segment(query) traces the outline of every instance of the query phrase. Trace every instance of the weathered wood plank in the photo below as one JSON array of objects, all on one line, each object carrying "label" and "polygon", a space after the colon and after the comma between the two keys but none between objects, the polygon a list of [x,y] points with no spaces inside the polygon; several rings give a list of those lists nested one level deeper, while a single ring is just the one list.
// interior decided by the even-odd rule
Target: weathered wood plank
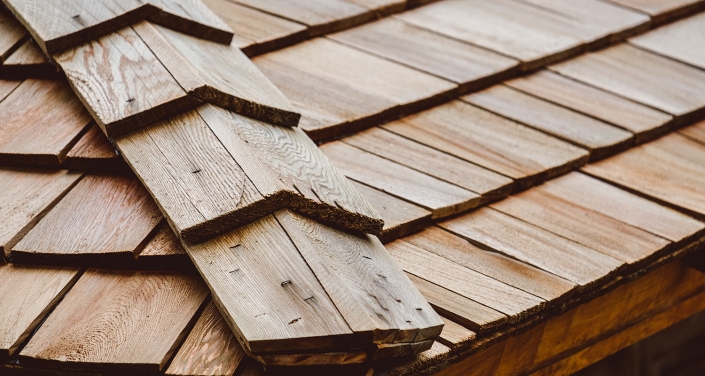
[{"label": "weathered wood plank", "polygon": [[117,137],[196,107],[199,103],[196,99],[188,95],[132,28],[128,27],[76,48],[68,50],[54,57],[65,73],[74,90],[98,124],[109,137]]},{"label": "weathered wood plank", "polygon": [[206,375],[213,376],[217,375],[232,376],[246,357],[245,353],[218,311],[214,303],[210,302],[201,314],[196,323],[165,372],[168,375]]},{"label": "weathered wood plank", "polygon": [[488,307],[439,285],[433,283],[412,274],[408,274],[409,279],[413,282],[415,286],[419,291],[428,301],[437,312],[456,321],[461,324],[478,332],[485,332],[507,323],[508,317],[504,314],[494,309]]},{"label": "weathered wood plank", "polygon": [[631,264],[642,264],[655,257],[671,243],[667,240],[609,217],[582,207],[545,192],[539,187],[535,188],[510,197],[502,201],[489,205],[495,209],[608,255],[618,260]]},{"label": "weathered wood plank", "polygon": [[680,130],[679,133],[701,143],[701,144],[705,144],[705,120],[704,120],[686,128]]},{"label": "weathered wood plank", "polygon": [[265,196],[286,194],[280,205],[293,209],[319,220],[344,228],[375,234],[380,232],[383,224],[375,210],[355,189],[342,173],[338,171],[302,130],[279,127],[237,115],[231,112],[211,106],[202,106],[198,110],[201,117],[208,123],[209,127],[259,191]]},{"label": "weathered wood plank", "polygon": [[611,257],[525,222],[489,208],[484,208],[472,213],[440,223],[440,226],[479,245],[502,253],[547,271],[577,284],[579,289],[591,286],[609,277],[623,267],[624,263]]},{"label": "weathered wood plank", "polygon": [[8,78],[29,77],[35,78],[44,77],[54,77],[58,75],[56,67],[51,64],[46,56],[37,46],[33,40],[29,39],[8,57],[0,67],[0,75]]},{"label": "weathered wood plank", "polygon": [[662,27],[640,36],[630,39],[629,42],[644,49],[669,57],[700,68],[705,69],[705,47],[697,42],[705,37],[705,14],[698,14],[683,20]]},{"label": "weathered wood plank", "polygon": [[388,243],[387,248],[392,256],[406,272],[447,289],[507,315],[510,321],[515,322],[540,310],[545,305],[545,300],[513,287],[427,251],[402,241]]},{"label": "weathered wood plank", "polygon": [[457,83],[461,92],[478,89],[512,76],[517,73],[518,64],[516,60],[501,55],[406,23],[396,18],[388,18],[328,36],[327,37],[383,57]]},{"label": "weathered wood plank", "polygon": [[384,226],[381,232],[376,236],[384,243],[388,242],[409,234],[424,227],[431,222],[431,212],[418,206],[402,200],[376,189],[354,181],[351,181],[354,187],[379,213],[384,222]]},{"label": "weathered wood plank", "polygon": [[20,354],[23,363],[49,368],[101,370],[127,372],[142,371],[159,371],[170,358],[176,347],[188,333],[188,328],[198,318],[196,314],[209,294],[207,288],[197,276],[180,273],[160,272],[113,271],[89,269],[83,275],[30,340]]},{"label": "weathered wood plank", "polygon": [[381,126],[392,132],[512,178],[519,187],[526,187],[543,180],[585,164],[588,157],[587,151],[463,102],[455,101],[427,111]]},{"label": "weathered wood plank", "polygon": [[189,94],[201,100],[252,118],[278,125],[289,126],[296,126],[301,115],[297,113],[287,99],[256,67],[238,48],[206,41],[142,21],[133,26],[134,30],[184,90]]},{"label": "weathered wood plank", "polygon": [[[328,370],[339,368],[346,369],[340,366],[347,366],[365,363],[368,359],[366,351],[362,350],[356,350],[348,352],[336,352],[296,354],[272,354],[254,355],[253,358],[265,365],[269,370],[273,367],[285,367],[280,370],[292,370],[287,367],[326,366]],[[305,373],[306,371],[297,368],[294,372],[300,372]],[[353,374],[357,374],[354,372],[347,371]]]},{"label": "weathered wood plank", "polygon": [[148,235],[162,218],[154,202],[137,179],[131,177],[87,175],[11,250],[10,257],[17,262],[58,262],[77,263],[87,261],[106,263],[119,260],[131,260],[144,244]]},{"label": "weathered wood plank", "polygon": [[14,355],[18,349],[22,345],[78,278],[80,274],[78,269],[33,267],[1,264],[0,269],[0,320],[0,359],[4,362],[8,361],[10,356]]},{"label": "weathered wood plank", "polygon": [[16,170],[2,169],[0,173],[0,189],[3,193],[0,197],[0,246],[5,256],[12,248],[77,182],[83,174],[77,173],[71,173],[65,170],[52,171],[34,170]]},{"label": "weathered wood plank", "polygon": [[485,200],[491,200],[505,196],[511,192],[513,181],[509,178],[451,155],[442,152],[383,129],[376,127],[343,139],[343,142],[403,165],[482,195]]},{"label": "weathered wood plank", "polygon": [[441,229],[437,227],[430,227],[420,232],[400,240],[414,245],[427,251],[505,283],[509,285],[539,297],[551,303],[556,303],[568,297],[574,292],[575,284],[564,279],[496,252],[487,251],[475,246],[466,240]]},{"label": "weathered wood plank", "polygon": [[594,212],[596,212],[649,232],[674,242],[685,242],[701,234],[705,228],[705,224],[676,211],[635,195],[604,182],[580,173],[575,172],[548,182],[537,189]]},{"label": "weathered wood plank", "polygon": [[458,86],[450,82],[401,65],[325,38],[318,38],[285,49],[257,57],[253,61],[262,71],[292,102],[301,111],[302,117],[300,125],[314,140],[328,139],[375,125],[381,120],[388,119],[428,106],[451,94]]},{"label": "weathered wood plank", "polygon": [[635,143],[643,143],[671,130],[674,124],[672,116],[654,109],[613,94],[570,79],[547,70],[543,70],[533,74],[504,82],[505,85],[598,119],[627,130],[635,134]]},{"label": "weathered wood plank", "polygon": [[566,57],[579,51],[584,43],[600,36],[593,28],[560,14],[544,10],[525,3],[506,0],[494,1],[471,0],[463,1],[438,2],[403,13],[397,16],[406,22],[494,51],[519,59],[524,69],[531,69]]},{"label": "weathered wood plank", "polygon": [[630,146],[633,141],[633,135],[629,132],[612,126],[598,120],[531,96],[503,85],[497,85],[483,91],[462,97],[463,100],[477,106],[544,132],[575,145],[589,150],[591,160],[597,160],[624,150]]},{"label": "weathered wood plank", "polygon": [[2,101],[18,87],[23,81],[19,80],[0,80],[0,102]]},{"label": "weathered wood plank", "polygon": [[110,0],[93,1],[89,0],[75,0],[58,3],[46,3],[40,0],[4,0],[5,4],[30,32],[43,51],[50,54],[86,43],[99,38],[147,18],[153,19],[154,21],[193,35],[228,45],[232,39],[232,32],[227,25],[203,4],[199,1],[193,0],[166,1],[160,0],[143,1],[139,0],[128,0],[124,1]]},{"label": "weathered wood plank", "polygon": [[16,165],[52,165],[57,166],[62,163],[67,153],[90,123],[90,117],[80,102],[70,90],[64,81],[28,79],[21,83],[0,105],[0,163]]},{"label": "weathered wood plank", "polygon": [[443,331],[439,337],[439,341],[450,348],[456,348],[465,343],[474,340],[476,337],[476,333],[460,325],[449,319],[443,318],[444,324]]},{"label": "weathered wood plank", "polygon": [[550,67],[550,69],[593,86],[603,89],[677,116],[688,115],[705,107],[705,72],[678,62],[654,54],[627,44],[623,44],[597,52],[588,54],[572,60]]},{"label": "weathered wood plank", "polygon": [[320,225],[309,219],[286,211],[280,211],[274,214],[278,221],[286,231],[350,327],[358,335],[371,336],[373,343],[408,342],[420,342],[436,337],[441,332],[442,322],[425,300],[416,290],[403,272],[395,263],[380,242],[374,237],[368,235],[361,237]]},{"label": "weathered wood plank", "polygon": [[683,15],[702,9],[703,5],[700,0],[610,0],[610,2],[616,3],[645,13],[651,16],[653,23],[663,23]]},{"label": "weathered wood plank", "polygon": [[68,169],[101,172],[129,170],[127,166],[117,152],[115,148],[106,137],[97,125],[91,124],[89,129],[68,152],[62,166]]},{"label": "weathered wood plank", "polygon": [[612,182],[656,199],[701,215],[705,215],[705,192],[702,188],[705,183],[705,146],[689,139],[679,134],[672,134],[651,143],[643,145],[628,152],[593,165],[587,167],[583,170],[590,174]]},{"label": "weathered wood plank", "polygon": [[267,216],[231,232],[203,243],[185,246],[186,250],[213,293],[214,300],[227,323],[235,333],[238,340],[248,352],[255,353],[278,351],[301,351],[324,348],[361,346],[366,342],[355,336],[338,310],[285,231],[273,216]]},{"label": "weathered wood plank", "polygon": [[136,257],[138,265],[145,267],[157,268],[170,270],[175,269],[181,270],[186,269],[192,269],[193,264],[189,258],[179,240],[174,234],[172,229],[168,225],[163,224]]},{"label": "weathered wood plank", "polygon": [[7,11],[3,8],[0,8],[0,63],[4,63],[9,56],[28,38],[28,34],[25,28]]},{"label": "weathered wood plank", "polygon": [[480,195],[386,159],[359,149],[339,141],[335,141],[321,146],[323,153],[349,178],[414,203],[431,211],[433,218],[444,217],[464,211],[479,205],[481,201]]}]

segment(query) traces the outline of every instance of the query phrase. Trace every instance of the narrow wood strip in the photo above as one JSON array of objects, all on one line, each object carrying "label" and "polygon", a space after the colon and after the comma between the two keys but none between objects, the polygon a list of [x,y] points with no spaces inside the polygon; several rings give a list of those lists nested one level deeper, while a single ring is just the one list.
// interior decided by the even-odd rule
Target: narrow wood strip
[{"label": "narrow wood strip", "polygon": [[273,367],[294,367],[317,366],[347,366],[357,364],[361,364],[367,361],[368,357],[366,352],[362,350],[356,350],[358,351],[344,352],[314,353],[308,354],[277,354],[255,355],[254,359],[266,366]]},{"label": "narrow wood strip", "polygon": [[610,1],[645,13],[651,16],[653,23],[658,24],[667,22],[683,15],[691,14],[703,8],[703,3],[699,0],[639,0],[610,0]]},{"label": "narrow wood strip", "polygon": [[463,344],[474,340],[478,334],[460,325],[449,319],[443,318],[444,324],[443,331],[439,337],[439,341],[450,348],[457,348]]},{"label": "narrow wood strip", "polygon": [[172,229],[168,225],[163,224],[136,257],[137,262],[140,266],[165,269],[191,269],[193,265],[186,252],[178,239],[174,234]]},{"label": "narrow wood strip", "polygon": [[0,63],[4,64],[6,60],[15,50],[21,46],[24,41],[28,38],[28,34],[25,28],[7,11],[3,7],[0,11]]},{"label": "narrow wood strip", "polygon": [[68,169],[98,172],[106,172],[129,171],[129,168],[118,154],[117,150],[107,138],[96,124],[91,124],[89,129],[68,152],[62,166]]},{"label": "narrow wood strip", "polygon": [[705,145],[705,120],[704,120],[686,128],[680,130],[679,133],[688,137]]},{"label": "narrow wood strip", "polygon": [[10,78],[26,77],[31,78],[40,78],[44,77],[53,78],[59,75],[56,67],[51,64],[46,56],[39,48],[33,40],[28,39],[15,51],[6,59],[0,68],[0,75]]},{"label": "narrow wood strip", "polygon": [[685,19],[662,27],[640,36],[629,39],[630,43],[661,55],[669,57],[700,68],[705,70],[705,48],[700,44],[696,42],[699,39],[705,37],[705,14],[697,14]]}]

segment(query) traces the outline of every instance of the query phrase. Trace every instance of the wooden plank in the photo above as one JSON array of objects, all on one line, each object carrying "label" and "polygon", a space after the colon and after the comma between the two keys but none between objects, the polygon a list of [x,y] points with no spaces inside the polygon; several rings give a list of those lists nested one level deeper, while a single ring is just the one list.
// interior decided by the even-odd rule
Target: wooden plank
[{"label": "wooden plank", "polygon": [[74,268],[50,268],[8,265],[3,263],[0,267],[0,318],[0,358],[4,363],[10,359],[23,344],[80,276],[79,270]]},{"label": "wooden plank", "polygon": [[284,19],[262,11],[234,3],[228,0],[203,0],[205,4],[222,18],[234,32],[233,45],[241,49],[247,56],[252,56],[282,48],[303,41],[307,35],[307,27],[301,24]]},{"label": "wooden plank", "polygon": [[165,372],[168,375],[233,375],[246,357],[245,353],[218,311],[214,303],[210,302],[201,314],[196,323]]},{"label": "wooden plank", "polygon": [[680,130],[679,133],[701,143],[701,144],[705,144],[705,120],[704,120],[686,128]]},{"label": "wooden plank", "polygon": [[0,102],[2,101],[18,87],[23,81],[19,80],[6,80],[0,79]]},{"label": "wooden plank", "polygon": [[17,262],[58,262],[62,263],[91,262],[107,263],[119,260],[131,260],[145,243],[148,235],[162,218],[150,196],[137,179],[131,177],[87,175],[11,250],[10,257]]},{"label": "wooden plank", "polygon": [[198,99],[255,119],[278,125],[293,127],[297,125],[301,115],[297,113],[287,99],[256,67],[238,48],[201,40],[187,35],[145,22],[133,25],[134,30],[184,90]]},{"label": "wooden plank", "polygon": [[[442,327],[442,322],[425,300],[416,290],[404,273],[394,262],[377,238],[368,235],[363,237],[350,234],[324,226],[317,225],[314,221],[287,211],[275,212],[275,217],[285,230],[350,327],[356,334],[371,337],[373,343],[408,342],[420,342],[431,339],[440,334]],[[347,252],[339,252],[343,248]]]},{"label": "wooden plank", "polygon": [[427,111],[381,126],[392,132],[512,178],[519,187],[526,187],[543,180],[585,164],[589,152],[489,112],[459,101],[455,101]]},{"label": "wooden plank", "polygon": [[265,196],[274,195],[282,196],[281,205],[303,213],[320,221],[330,223],[343,228],[374,234],[381,232],[383,224],[376,211],[354,188],[341,172],[337,170],[312,141],[299,129],[283,128],[240,116],[228,111],[211,106],[203,106],[198,109],[200,115],[261,194]]},{"label": "wooden plank", "polygon": [[332,39],[397,62],[454,82],[459,84],[459,91],[464,92],[484,87],[517,74],[518,62],[511,58],[446,37],[406,23],[396,18],[387,18],[372,23],[327,36]]},{"label": "wooden plank", "polygon": [[192,263],[178,239],[174,234],[170,227],[165,224],[159,228],[155,234],[136,257],[139,264],[147,267],[160,268],[164,268],[187,269],[192,267]]},{"label": "wooden plank", "polygon": [[702,8],[702,2],[698,0],[608,0],[611,2],[646,13],[651,16],[654,23],[663,23],[683,15],[690,14]]},{"label": "wooden plank", "polygon": [[702,188],[705,183],[705,167],[702,163],[705,159],[705,146],[678,134],[672,134],[651,143],[643,145],[624,154],[587,167],[583,170],[586,172],[656,199],[701,215],[705,214],[705,193]]},{"label": "wooden plank", "polygon": [[646,34],[630,39],[629,42],[639,47],[680,61],[700,68],[705,69],[705,48],[697,41],[705,37],[705,14],[696,14],[686,19],[661,27]]},{"label": "wooden plank", "polygon": [[488,307],[448,289],[411,274],[407,274],[409,278],[422,295],[427,299],[434,309],[445,317],[449,317],[462,325],[478,332],[487,332],[500,326],[508,322],[508,317],[504,314],[494,309]]},{"label": "wooden plank", "polygon": [[676,211],[630,193],[609,184],[580,173],[575,172],[548,182],[537,189],[548,194],[558,197],[571,203],[644,230],[669,240],[682,244],[700,236],[705,228],[704,224]]},{"label": "wooden plank", "polygon": [[486,200],[491,200],[505,196],[511,192],[513,181],[509,178],[461,159],[400,136],[381,128],[373,128],[343,139],[343,142],[416,170],[479,194]]},{"label": "wooden plank", "polygon": [[371,356],[372,360],[377,360],[395,358],[399,358],[412,357],[424,351],[431,349],[435,341],[433,340],[424,341],[415,343],[402,343],[378,345]]},{"label": "wooden plank", "polygon": [[541,186],[510,197],[502,201],[490,205],[492,208],[589,247],[628,264],[643,264],[656,256],[671,243],[667,240],[609,217],[574,204],[544,191]]},{"label": "wooden plank", "polygon": [[579,288],[587,288],[611,276],[622,268],[623,262],[589,248],[497,211],[489,208],[484,208],[472,213],[440,223],[440,226],[479,245],[504,254],[530,264],[573,282],[577,284]]},{"label": "wooden plank", "polygon": [[409,23],[521,60],[523,69],[531,69],[569,56],[579,51],[584,43],[603,35],[595,32],[593,28],[582,24],[574,19],[524,3],[506,0],[488,2],[480,0],[438,2],[403,13],[396,16]]},{"label": "wooden plank", "polygon": [[[367,353],[363,350],[356,350],[358,351],[344,352],[312,353],[308,354],[272,354],[256,355],[252,357],[269,369],[273,367],[286,367],[282,370],[292,370],[288,367],[301,367],[312,366],[317,367],[326,366],[346,369],[340,366],[347,366],[361,364],[368,360]],[[298,372],[306,372],[299,368]]]},{"label": "wooden plank", "polygon": [[132,28],[128,27],[76,48],[68,50],[54,57],[65,73],[74,90],[98,124],[109,137],[113,138],[155,123],[166,118],[186,111],[197,106],[197,100],[187,94]]},{"label": "wooden plank", "polygon": [[27,79],[14,90],[0,105],[0,163],[16,165],[58,165],[62,163],[68,151],[78,139],[90,122],[90,117],[64,81]]},{"label": "wooden plank", "polygon": [[195,36],[229,45],[232,39],[232,30],[202,3],[195,0],[182,0],[174,1],[152,0],[147,1],[135,0],[120,1],[110,0],[93,1],[89,0],[75,0],[65,3],[56,3],[46,4],[40,0],[6,0],[5,4],[30,32],[42,50],[48,55],[95,40],[144,19],[149,18],[159,23]]},{"label": "wooden plank", "polygon": [[328,139],[374,125],[381,121],[434,104],[449,95],[457,88],[455,84],[324,38],[319,38],[278,51],[257,57],[253,61],[263,72],[292,102],[303,113],[300,125],[314,140]]},{"label": "wooden plank", "polygon": [[547,70],[543,70],[533,74],[504,82],[508,86],[606,122],[627,130],[635,134],[635,143],[642,143],[669,131],[674,125],[672,116],[654,109],[613,94],[570,79]]},{"label": "wooden plank", "polygon": [[590,151],[591,160],[600,159],[627,149],[633,141],[633,134],[592,118],[526,94],[503,85],[497,85],[483,91],[462,97],[463,100],[477,106],[552,135],[558,138]]},{"label": "wooden plank", "polygon": [[403,236],[407,235],[424,227],[431,222],[431,212],[418,206],[402,200],[376,189],[354,181],[351,181],[356,190],[377,210],[384,222],[384,229],[376,236],[384,243],[391,241]]},{"label": "wooden plank", "polygon": [[290,0],[286,1],[276,0],[236,0],[236,2],[303,24],[308,26],[308,36],[316,36],[347,28],[365,22],[373,17],[373,13],[365,7],[346,0]]},{"label": "wooden plank", "polygon": [[72,170],[86,170],[96,172],[119,171],[129,170],[127,166],[119,155],[115,148],[106,137],[96,124],[91,124],[89,130],[84,134],[68,152],[62,166]]},{"label": "wooden plank", "polygon": [[355,3],[366,7],[375,11],[375,12],[378,17],[388,15],[395,13],[401,12],[405,10],[407,5],[407,0],[349,0]]},{"label": "wooden plank", "polygon": [[538,312],[546,302],[542,299],[489,277],[408,243],[400,241],[388,243],[387,248],[392,256],[405,271],[427,281],[445,288],[504,314],[508,316],[510,322],[514,322]]},{"label": "wooden plank", "polygon": [[452,349],[460,346],[465,343],[472,341],[477,337],[476,333],[460,325],[449,319],[443,318],[444,326],[442,333],[439,337],[439,341]]},{"label": "wooden plank", "polygon": [[163,368],[177,346],[187,334],[208,294],[207,288],[197,276],[182,273],[160,272],[116,271],[88,269],[33,336],[19,355],[23,364],[39,366],[43,368],[82,369],[126,372],[149,371],[156,372]]},{"label": "wooden plank", "polygon": [[25,28],[7,11],[4,8],[0,10],[0,63],[4,63],[9,56],[28,38],[28,34]]},{"label": "wooden plank", "polygon": [[451,184],[394,162],[364,151],[339,141],[335,141],[321,146],[323,153],[349,178],[416,204],[432,212],[432,218],[440,218],[461,212],[480,205],[481,198],[478,194]]},{"label": "wooden plank", "polygon": [[411,360],[405,363],[397,364],[395,369],[387,374],[391,376],[396,376],[408,374],[413,374],[425,369],[432,363],[443,360],[449,357],[451,349],[437,341],[432,346],[432,348],[426,351],[421,353]]},{"label": "wooden plank", "polygon": [[53,77],[58,75],[57,69],[51,64],[46,56],[38,47],[34,41],[30,39],[22,44],[19,48],[8,57],[0,67],[0,74],[6,77],[30,77],[34,78],[45,77]]},{"label": "wooden plank", "polygon": [[514,287],[532,294],[552,303],[556,303],[568,297],[574,292],[575,284],[552,274],[547,273],[542,270],[495,252],[486,251],[475,246],[466,240],[441,229],[437,227],[430,227],[419,233],[400,240],[414,245],[427,251]]},{"label": "wooden plank", "polygon": [[273,216],[267,216],[226,234],[203,243],[191,245],[185,244],[186,250],[213,293],[214,300],[224,318],[240,342],[247,351],[255,354],[267,351],[303,351],[315,349],[329,349],[333,347],[351,347],[363,345],[362,339],[355,336],[288,235]]},{"label": "wooden plank", "polygon": [[83,174],[77,173],[71,173],[65,170],[52,171],[40,170],[17,170],[1,169],[0,174],[0,189],[3,193],[0,197],[0,246],[5,257],[12,248],[77,182]]},{"label": "wooden plank", "polygon": [[116,140],[116,145],[125,159],[154,198],[175,232],[188,241],[200,241],[252,221],[278,208],[274,199],[262,196],[196,111],[192,111]]},{"label": "wooden plank", "polygon": [[677,116],[684,116],[705,107],[705,72],[683,64],[654,54],[627,44],[622,44],[597,52],[588,54],[561,64],[549,67],[550,69],[580,81]]}]

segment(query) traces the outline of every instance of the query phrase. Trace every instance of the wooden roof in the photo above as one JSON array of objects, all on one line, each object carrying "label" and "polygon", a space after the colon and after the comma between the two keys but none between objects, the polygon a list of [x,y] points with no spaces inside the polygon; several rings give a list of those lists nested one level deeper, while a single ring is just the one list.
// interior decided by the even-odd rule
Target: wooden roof
[{"label": "wooden roof", "polygon": [[[0,372],[136,373],[180,375],[217,375],[312,372],[372,375],[431,373],[465,363],[494,343],[547,327],[550,320],[703,247],[705,240],[705,51],[701,43],[704,1],[651,1],[381,0],[254,1],[236,0],[120,2],[69,1],[67,6],[41,6],[34,0],[5,0],[0,15],[0,246]],[[486,374],[520,374],[522,369],[496,369]]]}]

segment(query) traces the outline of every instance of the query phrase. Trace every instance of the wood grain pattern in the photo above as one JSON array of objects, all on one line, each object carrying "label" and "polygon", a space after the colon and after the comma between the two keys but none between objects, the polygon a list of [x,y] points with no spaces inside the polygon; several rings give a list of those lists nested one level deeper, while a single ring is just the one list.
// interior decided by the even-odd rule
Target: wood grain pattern
[{"label": "wood grain pattern", "polygon": [[21,83],[0,105],[0,163],[19,165],[58,165],[62,163],[68,151],[78,139],[90,122],[90,117],[79,101],[63,81],[28,79]]},{"label": "wood grain pattern", "polygon": [[113,138],[155,123],[172,115],[182,113],[197,106],[197,101],[186,93],[132,28],[128,27],[76,48],[68,50],[54,57],[65,73],[74,90],[98,124],[109,137]]},{"label": "wood grain pattern", "polygon": [[23,363],[38,365],[49,368],[77,368],[126,372],[135,371],[159,371],[169,359],[176,347],[187,334],[187,330],[196,318],[196,314],[207,297],[208,289],[197,276],[180,273],[157,272],[114,271],[88,269],[30,340],[20,354]]},{"label": "wood grain pattern", "polygon": [[571,203],[644,230],[669,240],[681,243],[689,241],[700,235],[705,228],[704,224],[683,214],[618,188],[612,185],[580,173],[574,172],[560,178],[550,181],[538,188],[539,190],[560,198]]},{"label": "wood grain pattern", "polygon": [[374,125],[378,121],[391,118],[432,104],[453,92],[457,86],[450,82],[366,53],[325,38],[318,38],[285,49],[257,57],[253,61],[272,82],[300,109],[302,116],[300,126],[315,140],[327,139]]},{"label": "wood grain pattern", "polygon": [[583,43],[597,37],[594,30],[568,17],[523,3],[507,0],[487,2],[480,0],[468,1],[444,1],[417,8],[396,16],[409,23],[521,60],[523,69],[530,69],[563,58],[580,50]]},{"label": "wood grain pattern", "polygon": [[672,134],[656,141],[636,148],[624,154],[585,168],[585,172],[652,197],[656,199],[701,215],[705,214],[705,193],[702,188],[705,177],[705,166],[702,162],[705,158],[705,146],[678,134]]},{"label": "wood grain pattern", "polygon": [[128,163],[154,198],[175,232],[188,241],[203,240],[251,221],[277,208],[274,200],[262,196],[196,111],[192,111],[116,140],[116,145]]},{"label": "wood grain pattern", "polygon": [[552,303],[560,302],[572,294],[576,285],[564,279],[534,267],[498,253],[484,250],[459,237],[437,227],[429,227],[421,232],[401,239],[401,241],[412,244],[427,251],[514,287],[532,294]]},{"label": "wood grain pattern", "polygon": [[705,144],[705,121],[701,121],[686,128],[680,130],[679,133],[701,143],[701,144]]},{"label": "wood grain pattern", "polygon": [[695,11],[702,8],[702,3],[697,0],[610,0],[610,1],[645,13],[650,15],[654,23],[662,23],[679,16],[685,14]]},{"label": "wood grain pattern", "polygon": [[198,99],[252,118],[283,126],[297,126],[300,116],[286,98],[254,65],[238,48],[206,41],[145,22],[141,22],[133,26],[134,30],[184,90]]},{"label": "wood grain pattern", "polygon": [[3,100],[17,88],[23,81],[19,80],[8,80],[0,79],[0,102]]},{"label": "wood grain pattern", "polygon": [[203,0],[205,4],[222,18],[234,32],[233,45],[239,48],[249,56],[253,56],[285,47],[303,41],[307,35],[307,26],[264,12],[226,0]]},{"label": "wood grain pattern", "polygon": [[2,263],[0,267],[0,318],[0,360],[7,361],[27,339],[78,278],[80,274],[78,269],[62,268],[50,268],[9,265]]},{"label": "wood grain pattern", "polygon": [[351,347],[365,343],[355,336],[285,231],[273,216],[267,216],[233,231],[203,243],[184,247],[213,293],[214,300],[224,318],[246,351],[257,354],[266,351],[299,351],[337,347]]},{"label": "wood grain pattern", "polygon": [[561,64],[549,67],[550,69],[593,86],[603,89],[677,116],[682,116],[701,109],[705,106],[705,72],[683,64],[654,54],[627,44],[622,44],[599,52],[591,53]]},{"label": "wood grain pattern", "polygon": [[621,151],[629,147],[633,141],[633,134],[595,119],[572,111],[523,93],[503,85],[497,85],[483,91],[462,97],[462,100],[552,135],[575,145],[589,150],[591,160],[596,160]]},{"label": "wood grain pattern", "polygon": [[179,240],[168,225],[163,224],[140,252],[136,255],[138,263],[147,267],[164,268],[173,268],[188,269],[192,264]]},{"label": "wood grain pattern", "polygon": [[508,322],[508,318],[505,314],[481,304],[449,289],[423,279],[412,274],[408,274],[409,278],[422,295],[427,299],[434,309],[445,317],[449,317],[461,324],[478,332],[486,332],[496,328]]},{"label": "wood grain pattern", "polygon": [[499,202],[489,205],[495,209],[596,250],[628,264],[642,264],[655,257],[670,244],[668,240],[577,205],[542,191],[540,186]]},{"label": "wood grain pattern", "polygon": [[544,304],[545,300],[508,285],[436,255],[406,242],[397,241],[387,244],[389,252],[405,271],[425,280],[473,300],[481,304],[507,315],[512,322],[516,322],[520,318],[524,318],[540,310]]},{"label": "wood grain pattern", "polygon": [[376,189],[354,181],[351,181],[354,187],[377,211],[384,222],[384,226],[381,232],[376,236],[384,243],[391,241],[411,233],[424,227],[431,222],[431,212],[418,206],[402,200]]},{"label": "wood grain pattern", "polygon": [[27,39],[28,35],[27,31],[22,26],[12,15],[4,9],[0,9],[0,63],[4,63],[9,56]]},{"label": "wood grain pattern", "polygon": [[246,356],[245,353],[218,311],[214,303],[210,302],[208,304],[165,372],[168,375],[217,375],[228,376],[233,375]]},{"label": "wood grain pattern", "polygon": [[30,261],[73,260],[77,262],[91,260],[105,263],[115,259],[131,259],[146,241],[147,236],[162,218],[154,202],[137,179],[129,177],[89,175],[84,178],[11,250],[10,257],[14,260],[25,262]]},{"label": "wood grain pattern", "polygon": [[373,13],[365,7],[349,1],[343,0],[236,0],[237,2],[308,26],[308,34],[313,37],[352,26],[367,21],[373,17]]},{"label": "wood grain pattern", "polygon": [[91,124],[89,129],[76,143],[68,152],[62,166],[72,170],[86,170],[96,172],[120,171],[128,169],[124,162],[114,147],[96,124]]},{"label": "wood grain pattern", "polygon": [[[348,352],[334,352],[298,354],[271,354],[255,355],[252,357],[269,369],[276,367],[284,367],[280,370],[293,370],[288,367],[313,367],[328,366],[326,369],[344,368],[340,366],[347,366],[361,364],[368,360],[367,353],[363,350],[359,350]],[[302,370],[294,368],[295,372],[306,372]]]},{"label": "wood grain pattern", "polygon": [[354,188],[342,173],[338,171],[302,130],[279,127],[251,119],[211,106],[202,106],[197,110],[201,116],[258,190],[263,196],[277,195],[282,196],[281,205],[308,215],[318,220],[344,228],[375,234],[380,232],[383,224],[376,211]]},{"label": "wood grain pattern", "polygon": [[385,129],[491,170],[514,179],[518,186],[525,187],[587,163],[588,152],[559,140],[481,109],[459,101],[455,101],[383,126]]},{"label": "wood grain pattern", "polygon": [[0,189],[3,193],[0,197],[0,247],[6,256],[10,250],[77,182],[81,177],[82,173],[71,173],[65,170],[52,171],[32,170],[19,170],[1,169],[0,174]]},{"label": "wood grain pattern", "polygon": [[322,152],[349,178],[411,202],[431,211],[433,218],[443,217],[464,211],[479,205],[482,197],[475,193],[412,169],[338,141],[321,145]]},{"label": "wood grain pattern", "polygon": [[635,143],[642,143],[669,131],[674,125],[672,116],[654,109],[613,94],[570,79],[547,70],[543,70],[533,74],[504,82],[508,86],[606,122],[627,130],[635,134]]},{"label": "wood grain pattern", "polygon": [[518,64],[516,60],[414,26],[395,18],[388,18],[328,36],[327,37],[383,57],[457,83],[461,92],[480,88],[516,74]]},{"label": "wood grain pattern", "polygon": [[579,288],[588,287],[609,277],[623,267],[624,263],[594,250],[487,207],[469,214],[440,223],[440,226],[479,245],[502,253],[547,271],[577,284]]},{"label": "wood grain pattern", "polygon": [[643,35],[629,39],[630,43],[661,55],[670,57],[683,62],[700,68],[705,69],[705,48],[698,41],[705,37],[705,15],[698,14],[688,18],[660,28]]},{"label": "wood grain pattern", "polygon": [[202,3],[195,0],[174,0],[170,1],[156,0],[143,1],[139,0],[120,1],[116,0],[102,0],[98,1],[80,0],[48,4],[40,0],[7,0],[5,4],[30,32],[44,52],[51,54],[95,40],[139,21],[149,18],[159,23],[199,37],[230,45],[233,36],[230,28]]},{"label": "wood grain pattern", "polygon": [[278,221],[287,232],[301,254],[345,319],[349,326],[357,335],[370,336],[373,343],[408,342],[421,342],[435,337],[441,332],[442,322],[425,300],[416,290],[401,269],[395,263],[378,240],[371,236],[356,236],[318,224],[310,219],[284,211],[280,211],[274,214]]},{"label": "wood grain pattern", "polygon": [[486,200],[491,200],[505,196],[511,192],[513,181],[509,178],[461,159],[400,136],[381,128],[373,128],[343,139],[343,142],[437,178],[479,194]]},{"label": "wood grain pattern", "polygon": [[34,41],[30,39],[25,41],[22,45],[9,56],[0,67],[0,75],[8,78],[29,77],[35,78],[48,77],[52,78],[58,75],[57,69],[51,64],[46,56],[38,47]]},{"label": "wood grain pattern", "polygon": [[445,345],[451,348],[457,348],[460,344],[474,340],[477,336],[476,333],[460,325],[449,319],[443,318],[444,323],[444,327],[443,331],[439,337],[439,341]]}]

